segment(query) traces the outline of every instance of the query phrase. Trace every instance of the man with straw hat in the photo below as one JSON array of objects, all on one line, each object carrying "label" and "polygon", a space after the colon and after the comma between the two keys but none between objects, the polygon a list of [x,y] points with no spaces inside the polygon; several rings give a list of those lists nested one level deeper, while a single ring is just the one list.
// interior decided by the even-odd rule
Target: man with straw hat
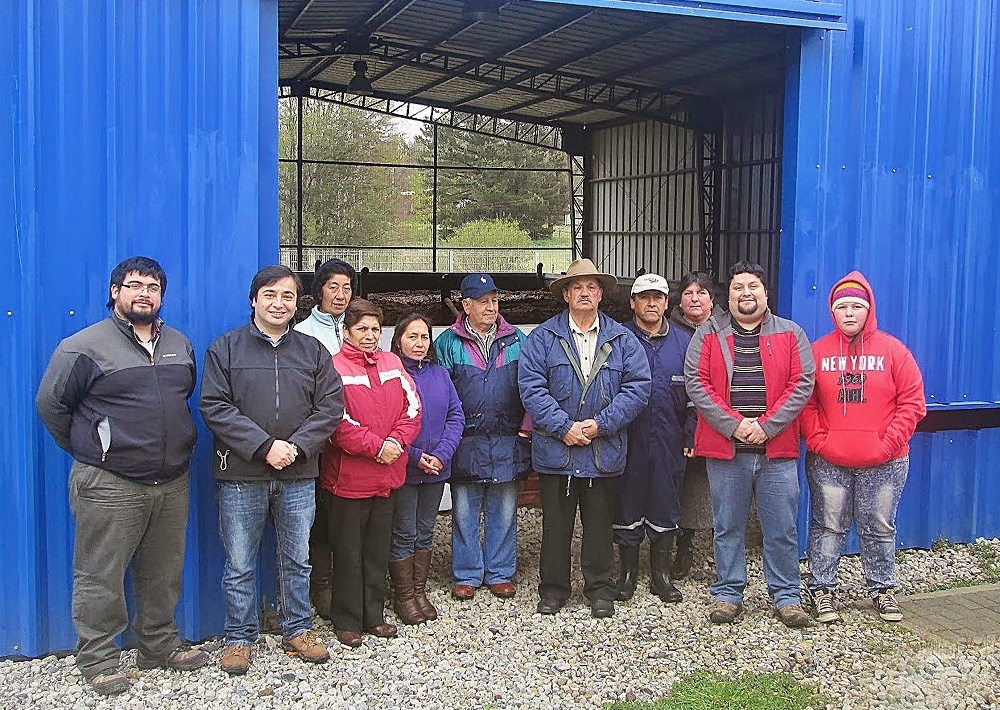
[{"label": "man with straw hat", "polygon": [[574,260],[565,274],[551,284],[552,295],[565,301],[568,308],[540,325],[529,335],[522,350],[518,381],[524,407],[533,420],[532,463],[540,478],[543,519],[538,614],[555,615],[570,597],[570,547],[578,507],[583,527],[581,562],[585,592],[594,618],[612,617],[617,592],[614,580],[613,521],[617,479],[625,469],[627,450],[627,426],[647,404],[651,384],[649,364],[635,335],[598,310],[604,294],[618,285],[615,276],[599,272],[591,259]]}]

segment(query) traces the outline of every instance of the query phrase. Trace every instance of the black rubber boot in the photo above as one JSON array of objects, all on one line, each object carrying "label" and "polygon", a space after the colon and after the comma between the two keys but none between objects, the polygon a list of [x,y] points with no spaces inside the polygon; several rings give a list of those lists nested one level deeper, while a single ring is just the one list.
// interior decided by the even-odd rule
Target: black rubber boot
[{"label": "black rubber boot", "polygon": [[670,575],[672,579],[682,579],[687,576],[690,572],[693,560],[693,544],[695,531],[690,529],[681,529],[677,535],[676,546],[670,571]]},{"label": "black rubber boot", "polygon": [[683,600],[682,594],[672,583],[668,571],[675,535],[667,534],[659,537],[650,547],[650,570],[651,574],[650,591],[663,601],[669,603],[675,603]]},{"label": "black rubber boot", "polygon": [[627,601],[632,598],[636,590],[638,579],[639,553],[639,547],[630,547],[619,545],[620,570],[618,579],[616,600],[621,601]]}]

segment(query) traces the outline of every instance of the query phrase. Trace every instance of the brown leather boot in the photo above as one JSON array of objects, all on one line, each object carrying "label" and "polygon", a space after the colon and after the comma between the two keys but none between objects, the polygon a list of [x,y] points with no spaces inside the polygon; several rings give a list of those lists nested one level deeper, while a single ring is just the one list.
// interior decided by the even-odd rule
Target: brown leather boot
[{"label": "brown leather boot", "polygon": [[310,576],[310,600],[318,616],[326,620],[331,620],[331,548],[325,544],[310,544],[310,563],[312,567],[312,572]]},{"label": "brown leather boot", "polygon": [[439,617],[437,611],[426,595],[426,585],[429,575],[431,560],[431,549],[414,551],[413,560],[414,597],[420,611],[427,620],[435,620]]},{"label": "brown leather boot", "polygon": [[410,556],[401,560],[389,561],[389,571],[393,588],[393,609],[398,617],[404,624],[411,625],[422,623],[426,620],[414,597],[414,557]]}]

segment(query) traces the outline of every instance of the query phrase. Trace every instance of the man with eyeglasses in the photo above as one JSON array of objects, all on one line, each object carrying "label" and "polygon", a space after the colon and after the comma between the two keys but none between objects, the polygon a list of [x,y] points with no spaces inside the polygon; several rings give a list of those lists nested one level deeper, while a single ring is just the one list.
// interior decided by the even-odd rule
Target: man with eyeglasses
[{"label": "man with eyeglasses", "polygon": [[129,625],[123,584],[126,568],[132,567],[136,607],[132,628],[139,646],[137,664],[140,669],[165,668],[191,671],[208,663],[209,655],[180,641],[174,616],[180,593],[188,507],[188,467],[196,436],[188,401],[197,379],[193,350],[187,338],[158,318],[168,279],[159,263],[146,257],[131,257],[119,263],[111,273],[107,318],[61,341],[52,357],[35,397],[39,415],[58,445],[73,456],[69,485],[70,506],[76,522],[72,614],[78,637],[76,665],[95,692],[108,696],[126,691],[131,683],[119,667],[120,649],[115,640]]}]

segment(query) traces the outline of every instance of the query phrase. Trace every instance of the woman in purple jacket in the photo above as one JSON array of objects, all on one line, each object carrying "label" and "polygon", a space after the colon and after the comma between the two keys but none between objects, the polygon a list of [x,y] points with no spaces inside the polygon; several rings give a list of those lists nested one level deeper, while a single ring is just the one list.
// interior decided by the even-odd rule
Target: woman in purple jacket
[{"label": "woman in purple jacket", "polygon": [[393,610],[404,624],[417,624],[437,618],[437,611],[426,595],[426,584],[429,573],[434,527],[445,481],[451,476],[451,461],[462,435],[465,419],[459,398],[447,370],[438,364],[431,337],[431,322],[415,312],[403,318],[396,326],[390,349],[400,357],[417,386],[423,408],[420,434],[408,449],[408,464],[405,485],[398,491],[394,515],[389,569],[394,591]]}]

